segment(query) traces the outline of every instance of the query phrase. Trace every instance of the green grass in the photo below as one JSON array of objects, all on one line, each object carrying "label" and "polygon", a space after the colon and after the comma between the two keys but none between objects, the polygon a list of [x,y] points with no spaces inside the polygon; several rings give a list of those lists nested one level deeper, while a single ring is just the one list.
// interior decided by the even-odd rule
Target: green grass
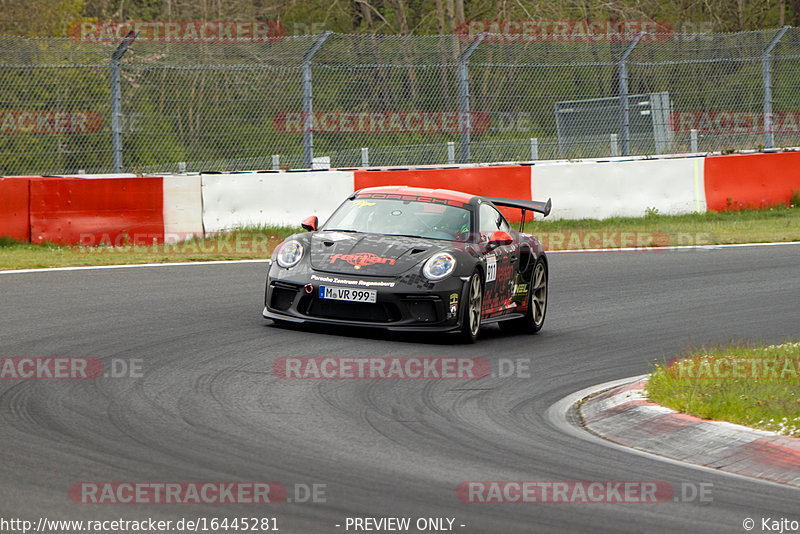
[{"label": "green grass", "polygon": [[[617,217],[601,220],[593,219],[571,220],[539,220],[527,223],[524,230],[538,236],[547,250],[593,248],[646,247],[688,245],[708,245],[742,243],[800,241],[800,203],[794,207],[778,207],[762,210],[745,210],[671,216],[658,214],[657,210],[651,209],[641,218]],[[606,246],[595,247],[596,242]]]},{"label": "green grass", "polygon": [[650,400],[678,411],[705,419],[721,420],[800,437],[800,342],[767,346],[737,345],[690,351],[668,365],[655,363],[646,391]]},{"label": "green grass", "polygon": [[[642,218],[623,218],[539,221],[527,223],[525,230],[538,236],[547,250],[596,248],[655,247],[678,245],[708,245],[751,242],[800,241],[800,208],[777,207],[765,210],[748,210],[674,216],[660,215],[653,208]],[[274,247],[287,236],[301,230],[295,227],[254,226],[236,229],[227,234],[194,239],[178,245],[80,246],[61,246],[50,243],[31,245],[16,242],[0,235],[0,269],[20,269],[70,266],[203,261],[233,259],[261,259],[270,257]]]},{"label": "green grass", "polygon": [[109,265],[176,262],[196,262],[235,259],[265,259],[270,257],[274,248],[286,237],[301,229],[291,227],[254,226],[241,228],[225,233],[194,238],[180,243],[152,245],[127,243],[120,246],[63,246],[51,243],[33,244],[20,243],[5,237],[0,237],[0,269],[23,269],[91,265]]}]

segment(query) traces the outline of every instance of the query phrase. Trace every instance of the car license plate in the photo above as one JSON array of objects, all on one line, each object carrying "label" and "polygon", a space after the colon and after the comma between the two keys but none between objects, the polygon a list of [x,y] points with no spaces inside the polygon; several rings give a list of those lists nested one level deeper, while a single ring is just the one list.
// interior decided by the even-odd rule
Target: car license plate
[{"label": "car license plate", "polygon": [[325,299],[360,302],[376,303],[377,291],[333,286],[319,286],[319,299]]}]

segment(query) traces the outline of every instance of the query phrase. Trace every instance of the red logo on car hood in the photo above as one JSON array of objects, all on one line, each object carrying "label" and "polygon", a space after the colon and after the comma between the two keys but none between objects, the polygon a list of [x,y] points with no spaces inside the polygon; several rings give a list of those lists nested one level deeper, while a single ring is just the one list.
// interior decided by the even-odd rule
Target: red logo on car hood
[{"label": "red logo on car hood", "polygon": [[377,264],[379,263],[393,265],[395,264],[395,259],[381,257],[373,253],[356,253],[352,254],[334,254],[329,262],[332,264],[339,260],[347,261],[357,269],[363,266],[367,266]]}]

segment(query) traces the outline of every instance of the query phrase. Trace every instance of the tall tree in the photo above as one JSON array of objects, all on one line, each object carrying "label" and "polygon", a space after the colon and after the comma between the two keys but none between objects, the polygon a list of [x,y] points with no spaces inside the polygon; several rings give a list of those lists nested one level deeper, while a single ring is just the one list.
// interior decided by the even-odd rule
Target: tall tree
[{"label": "tall tree", "polygon": [[21,35],[42,37],[65,36],[70,24],[79,17],[84,5],[83,0],[0,0],[0,11],[4,12],[0,22],[0,33],[15,35]]},{"label": "tall tree", "polygon": [[790,20],[790,24],[796,27],[800,26],[800,0],[790,0],[790,4],[792,13]]}]

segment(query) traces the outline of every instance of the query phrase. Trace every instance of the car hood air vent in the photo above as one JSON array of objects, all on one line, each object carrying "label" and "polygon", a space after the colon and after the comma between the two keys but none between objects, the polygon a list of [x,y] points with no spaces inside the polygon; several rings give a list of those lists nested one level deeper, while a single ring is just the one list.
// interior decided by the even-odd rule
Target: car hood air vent
[{"label": "car hood air vent", "polygon": [[[310,261],[313,268],[319,271],[366,276],[397,276],[425,260],[429,254],[440,249],[433,244],[429,243],[425,239],[366,233],[346,233],[325,232],[312,235],[310,250]],[[442,242],[447,246],[450,242]]]}]

